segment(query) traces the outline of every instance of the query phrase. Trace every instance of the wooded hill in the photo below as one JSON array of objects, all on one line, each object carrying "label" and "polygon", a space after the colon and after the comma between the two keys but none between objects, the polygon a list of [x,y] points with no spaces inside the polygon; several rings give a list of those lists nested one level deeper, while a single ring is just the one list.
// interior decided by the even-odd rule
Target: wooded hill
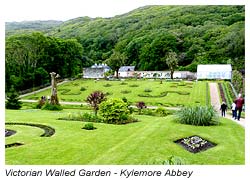
[{"label": "wooded hill", "polygon": [[[134,10],[125,14],[116,16],[111,18],[97,18],[81,17],[63,22],[44,23],[40,21],[41,26],[33,21],[29,24],[28,22],[22,23],[6,23],[6,33],[7,39],[14,38],[17,34],[35,31],[40,31],[44,33],[44,37],[48,38],[51,37],[59,39],[75,39],[82,45],[82,51],[79,63],[72,63],[79,66],[79,70],[84,66],[89,66],[95,63],[99,63],[103,62],[110,57],[114,50],[125,54],[127,58],[124,65],[135,65],[137,70],[163,70],[168,69],[166,62],[166,53],[173,50],[178,56],[179,70],[187,70],[196,71],[196,64],[210,64],[214,63],[218,64],[227,63],[231,63],[234,69],[240,70],[244,69],[245,53],[245,6],[146,6]],[[40,65],[47,71],[45,66]],[[7,41],[8,44],[13,42]],[[75,75],[76,73],[70,74]]]}]

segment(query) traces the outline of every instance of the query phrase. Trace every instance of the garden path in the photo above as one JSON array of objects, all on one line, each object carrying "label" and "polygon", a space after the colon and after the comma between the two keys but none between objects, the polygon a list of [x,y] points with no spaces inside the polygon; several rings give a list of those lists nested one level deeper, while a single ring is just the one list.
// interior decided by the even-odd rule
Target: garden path
[{"label": "garden path", "polygon": [[[32,95],[45,90],[50,89],[51,89],[51,86],[49,86],[44,88],[28,93],[18,96],[21,98],[27,96]],[[59,83],[56,84],[59,85],[60,85],[65,83],[69,81],[67,80],[65,80]]]},{"label": "garden path", "polygon": [[[209,83],[210,91],[211,104],[218,113],[220,114],[220,101],[219,94],[217,86],[217,83]],[[226,113],[226,118],[231,120],[239,124],[244,127],[245,127],[245,119],[243,118],[240,119],[240,121],[233,120],[230,114]]]}]

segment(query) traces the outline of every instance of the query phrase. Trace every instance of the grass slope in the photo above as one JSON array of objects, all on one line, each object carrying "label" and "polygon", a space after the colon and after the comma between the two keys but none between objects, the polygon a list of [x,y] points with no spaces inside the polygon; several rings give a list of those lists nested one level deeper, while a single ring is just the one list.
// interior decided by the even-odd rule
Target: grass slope
[{"label": "grass slope", "polygon": [[[52,137],[38,137],[43,133],[42,129],[23,126],[12,126],[6,125],[6,128],[17,130],[15,135],[6,138],[6,144],[16,142],[24,143],[25,145],[6,149],[5,153],[6,159],[6,164],[11,165],[16,164],[25,165],[61,165],[65,164],[69,165],[92,164],[158,164],[172,155],[178,156],[186,160],[190,164],[244,164],[244,144],[245,140],[244,135],[244,128],[229,120],[221,119],[222,124],[218,126],[201,127],[179,124],[173,121],[173,116],[162,117],[136,116],[141,122],[124,125],[113,125],[98,123],[93,125],[98,128],[93,131],[89,131],[81,129],[85,123],[82,122],[57,120],[58,117],[65,117],[69,112],[74,113],[80,110],[64,110],[60,112],[54,112],[29,109],[31,110],[6,110],[6,122],[23,122],[44,124],[55,128],[56,132]],[[198,135],[219,145],[202,153],[192,154],[173,142],[175,140],[192,135]]]}]

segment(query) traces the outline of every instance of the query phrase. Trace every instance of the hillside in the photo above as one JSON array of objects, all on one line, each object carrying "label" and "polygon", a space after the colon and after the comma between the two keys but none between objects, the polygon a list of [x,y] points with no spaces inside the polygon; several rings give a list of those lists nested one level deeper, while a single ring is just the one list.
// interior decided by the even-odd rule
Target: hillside
[{"label": "hillside", "polygon": [[[135,65],[137,70],[165,70],[169,68],[166,63],[166,54],[171,51],[175,52],[178,57],[179,70],[185,70],[196,71],[197,64],[220,64],[229,63],[233,65],[233,69],[240,70],[245,69],[245,6],[163,6],[158,5],[156,6],[147,6],[139,8],[125,14],[116,16],[111,18],[99,18],[81,17],[62,22],[52,21],[44,22],[40,21],[36,22],[10,23],[6,23],[7,47],[9,42],[15,43],[13,35],[29,33],[36,31],[40,31],[47,37],[63,39],[76,39],[82,46],[82,54],[77,56],[78,60],[81,56],[81,62],[75,63],[80,74],[82,67],[90,66],[94,63],[102,63],[110,57],[114,50],[124,54],[127,57],[124,65]],[[56,55],[54,51],[44,55],[54,54],[54,58],[46,58],[53,59],[53,62],[59,64],[60,58],[65,57],[61,55]],[[43,58],[43,62],[48,65],[48,63]],[[44,66],[45,71],[50,71]],[[59,40],[54,40],[59,44]]]},{"label": "hillside", "polygon": [[25,33],[34,31],[49,32],[53,28],[61,24],[63,22],[61,21],[47,20],[49,21],[31,21],[13,22],[6,22],[6,35],[9,36],[15,34]]}]

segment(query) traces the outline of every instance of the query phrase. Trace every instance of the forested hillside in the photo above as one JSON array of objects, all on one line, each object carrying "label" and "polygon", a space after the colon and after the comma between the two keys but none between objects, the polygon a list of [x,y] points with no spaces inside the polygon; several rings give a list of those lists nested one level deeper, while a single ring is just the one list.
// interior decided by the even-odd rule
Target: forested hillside
[{"label": "forested hillside", "polygon": [[[81,72],[81,67],[103,62],[110,57],[114,50],[123,54],[127,57],[124,65],[135,65],[137,70],[163,70],[168,69],[166,61],[166,54],[171,51],[175,52],[178,56],[179,70],[187,70],[196,71],[196,64],[219,63],[231,63],[234,69],[240,70],[244,69],[245,53],[245,10],[244,6],[146,6],[121,15],[110,18],[96,18],[82,17],[74,19],[55,25],[47,30],[42,27],[40,29],[44,34],[42,37],[46,39],[56,39],[56,41],[64,41],[67,39],[77,39],[74,42],[81,46],[81,53],[76,55],[77,58],[68,59],[61,68],[64,69],[69,62],[74,60],[78,63],[70,63],[79,66],[75,70]],[[20,74],[18,68],[23,65],[17,58],[22,59],[21,55],[16,53],[20,52],[15,50],[16,57],[13,57],[13,52],[8,49],[9,46],[13,47],[17,46],[17,42],[21,43],[20,35],[26,32],[30,33],[22,36],[34,36],[29,32],[39,30],[39,28],[29,28],[27,32],[23,27],[13,29],[9,29],[7,23],[6,28],[7,41],[6,39],[6,63],[7,69],[11,63],[11,72],[6,71],[8,77],[15,75],[14,79],[18,78],[22,79]],[[61,51],[59,56],[49,48],[50,53],[40,47],[41,52],[46,54],[47,59],[51,59],[50,55],[54,53],[53,60],[54,63],[60,64],[65,53]],[[46,72],[57,69],[48,69],[50,61],[48,61],[39,55],[44,63],[38,63],[35,69],[41,66]],[[67,76],[75,76],[77,72],[72,73],[68,73]],[[7,80],[8,85],[15,81]],[[38,50],[29,52],[38,53]],[[31,58],[26,64],[30,64]],[[23,89],[28,87],[19,87]]]},{"label": "forested hillside", "polygon": [[34,30],[43,32],[47,33],[48,32],[53,28],[61,24],[64,21],[59,21],[50,20],[46,21],[32,21],[14,22],[7,22],[6,25],[6,35],[9,36],[15,34],[25,33],[34,31]]}]

